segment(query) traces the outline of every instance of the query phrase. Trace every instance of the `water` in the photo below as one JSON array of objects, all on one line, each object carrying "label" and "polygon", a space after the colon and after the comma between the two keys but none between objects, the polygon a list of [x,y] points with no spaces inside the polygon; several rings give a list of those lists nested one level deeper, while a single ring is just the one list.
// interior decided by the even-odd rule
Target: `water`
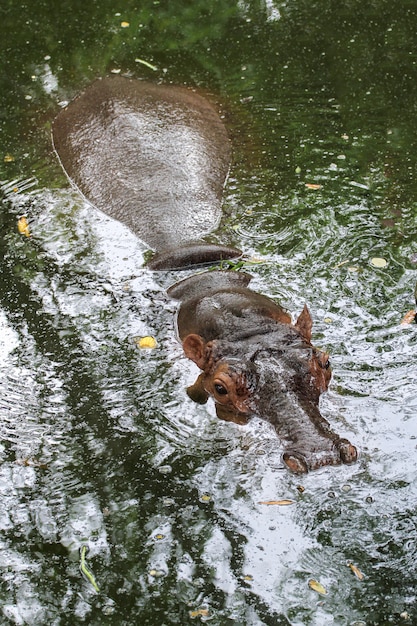
[{"label": "water", "polygon": [[[379,626],[417,623],[415,589],[417,436],[416,326],[400,326],[401,317],[412,307],[416,273],[416,14],[410,3],[309,2],[177,2],[75,3],[71,9],[46,1],[2,6],[1,171],[2,191],[0,321],[0,570],[1,624],[110,624],[131,625],[209,624]],[[58,109],[93,78],[113,71],[150,79],[197,85],[217,95],[233,142],[234,158],[225,196],[223,228],[213,238],[234,243],[263,262],[252,267],[255,289],[276,298],[296,315],[307,301],[314,320],[314,342],[332,354],[333,381],[321,408],[336,430],[360,447],[360,459],[354,466],[325,469],[300,478],[282,469],[279,441],[269,427],[255,418],[246,428],[218,421],[212,405],[196,406],[184,392],[198,372],[183,356],[173,329],[175,307],[163,290],[178,278],[173,273],[153,274],[142,267],[145,246],[124,227],[95,212],[69,188],[50,148],[50,123]],[[153,335],[159,347],[152,351],[137,350],[134,337]],[[32,237],[17,233],[17,219],[25,213]],[[293,499],[289,507],[259,505],[259,501]],[[320,582],[328,593],[322,596],[308,586],[310,578]],[[80,569],[82,547],[88,547],[84,573]],[[370,263],[375,256],[388,262],[382,269]]]}]

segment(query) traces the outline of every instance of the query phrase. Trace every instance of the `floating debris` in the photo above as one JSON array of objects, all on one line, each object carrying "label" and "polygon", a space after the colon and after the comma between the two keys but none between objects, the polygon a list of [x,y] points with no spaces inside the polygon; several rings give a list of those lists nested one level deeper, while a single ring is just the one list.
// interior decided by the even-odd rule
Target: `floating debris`
[{"label": "floating debris", "polygon": [[35,459],[24,458],[22,459],[16,459],[15,463],[18,465],[26,467],[34,467],[39,468],[44,470],[48,469],[48,464],[35,460]]},{"label": "floating debris", "polygon": [[286,506],[294,504],[294,501],[289,499],[281,499],[283,500],[279,500],[261,501],[257,504],[266,505],[270,506],[268,505]]},{"label": "floating debris", "polygon": [[15,157],[13,155],[7,154],[6,154],[3,159],[5,163],[10,163],[15,161]]},{"label": "floating debris", "polygon": [[155,578],[161,578],[165,576],[166,576],[166,572],[162,570],[155,569],[151,569],[149,572],[149,575]]},{"label": "floating debris", "polygon": [[370,264],[374,267],[379,268],[383,268],[387,266],[388,264],[387,260],[383,258],[377,257],[373,257],[372,259],[371,257]]},{"label": "floating debris", "polygon": [[135,337],[134,339],[136,346],[140,349],[152,349],[156,348],[157,344],[157,343],[154,337],[150,336],[145,336],[143,337]]},{"label": "floating debris", "polygon": [[208,494],[203,494],[200,499],[203,502],[207,502],[211,501],[211,496]]},{"label": "floating debris", "polygon": [[29,228],[28,222],[25,216],[21,216],[18,220],[17,226],[18,228],[18,232],[21,234],[27,236],[25,237],[30,237],[31,235]]},{"label": "floating debris", "polygon": [[122,21],[120,25],[122,29],[123,28],[128,28],[130,25],[130,23],[126,21]]},{"label": "floating debris", "polygon": [[96,592],[99,592],[99,588],[96,582],[94,575],[88,567],[86,563],[85,557],[88,552],[88,547],[84,545],[80,550],[80,570],[85,579],[92,585]]},{"label": "floating debris", "polygon": [[198,617],[208,617],[209,615],[209,610],[205,608],[200,608],[189,612],[190,618],[193,619],[197,618]]},{"label": "floating debris", "polygon": [[308,586],[314,591],[321,595],[327,595],[327,591],[323,585],[319,582],[311,578],[308,582]]},{"label": "floating debris", "polygon": [[159,69],[154,65],[153,65],[147,61],[139,58],[136,58],[134,62],[139,63],[145,66],[154,71],[156,71]]},{"label": "floating debris", "polygon": [[311,190],[318,190],[322,188],[322,186],[321,184],[305,183],[305,187]]},{"label": "floating debris", "polygon": [[337,269],[337,268],[347,264],[350,262],[349,259],[347,259],[345,260],[341,262],[340,262],[333,267],[333,269]]},{"label": "floating debris", "polygon": [[359,581],[362,581],[364,579],[364,575],[362,571],[355,565],[350,561],[349,562],[348,560],[347,565],[351,570],[355,576]]}]

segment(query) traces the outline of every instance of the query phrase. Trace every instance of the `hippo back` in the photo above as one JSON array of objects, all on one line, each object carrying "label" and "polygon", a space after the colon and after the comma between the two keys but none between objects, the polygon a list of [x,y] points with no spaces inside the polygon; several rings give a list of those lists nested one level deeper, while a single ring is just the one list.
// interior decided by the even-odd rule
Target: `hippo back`
[{"label": "hippo back", "polygon": [[59,113],[53,124],[53,138],[54,146],[63,167],[70,179],[91,204],[105,213],[124,223],[154,250],[162,250],[200,237],[216,228],[220,219],[222,194],[230,163],[230,146],[226,130],[214,107],[204,98],[191,90],[176,86],[157,85],[115,76],[97,81]]}]

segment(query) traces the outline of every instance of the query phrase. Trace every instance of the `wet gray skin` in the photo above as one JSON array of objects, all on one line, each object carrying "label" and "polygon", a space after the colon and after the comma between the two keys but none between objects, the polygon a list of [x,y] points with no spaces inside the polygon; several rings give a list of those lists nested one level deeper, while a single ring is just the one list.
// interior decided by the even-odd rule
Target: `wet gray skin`
[{"label": "wet gray skin", "polygon": [[226,129],[214,107],[207,99],[188,89],[176,86],[164,86],[116,76],[98,80],[60,112],[53,123],[53,143],[61,163],[70,180],[92,205],[125,224],[158,254],[148,265],[153,269],[174,269],[240,256],[240,251],[230,246],[207,244],[201,241],[202,237],[216,228],[220,220],[223,189],[230,165],[230,145]]},{"label": "wet gray skin", "polygon": [[[223,187],[230,163],[230,146],[225,128],[213,106],[198,94],[180,87],[155,85],[116,77],[95,82],[58,115],[53,125],[53,142],[61,163],[70,179],[93,205],[126,225],[158,253],[148,266],[152,269],[184,268],[238,255],[240,251],[233,248],[192,241],[216,228],[220,218]],[[251,276],[227,272],[197,274],[173,286],[168,292],[171,297],[182,301],[177,317],[178,333],[185,352],[204,372],[189,390],[189,395],[198,402],[205,402],[210,394],[215,399],[218,417],[244,424],[250,415],[256,414],[272,423],[286,445],[283,460],[291,470],[300,473],[326,465],[354,462],[357,456],[356,448],[333,433],[318,409],[319,393],[326,390],[330,379],[327,355],[316,351],[311,344],[311,317],[306,307],[294,326],[288,313],[270,299],[247,288]]]},{"label": "wet gray skin", "polygon": [[199,275],[200,292],[197,291],[195,277],[190,278],[190,289],[187,293],[187,280],[168,291],[181,300],[177,321],[178,332],[186,355],[194,361],[203,372],[188,390],[190,397],[200,403],[205,403],[210,396],[215,399],[218,418],[243,424],[254,413],[272,424],[285,445],[283,459],[288,468],[297,473],[302,473],[328,465],[354,462],[357,458],[357,450],[350,442],[334,433],[319,411],[319,395],[327,389],[331,376],[328,355],[314,348],[311,342],[312,319],[306,306],[294,326],[288,313],[270,299],[247,288],[244,279],[239,285],[232,273],[218,272]]}]

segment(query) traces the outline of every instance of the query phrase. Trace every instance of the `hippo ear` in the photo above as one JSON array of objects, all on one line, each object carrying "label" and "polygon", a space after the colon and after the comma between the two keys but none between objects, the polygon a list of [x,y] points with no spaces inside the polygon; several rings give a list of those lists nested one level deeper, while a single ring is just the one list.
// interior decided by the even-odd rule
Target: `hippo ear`
[{"label": "hippo ear", "polygon": [[295,324],[295,327],[305,339],[309,342],[311,341],[312,331],[312,318],[307,306],[308,305],[304,305],[304,307]]},{"label": "hippo ear", "polygon": [[196,363],[196,364],[200,369],[204,369],[207,360],[206,351],[206,345],[202,337],[196,334],[191,334],[184,338],[182,345],[185,355],[189,358]]},{"label": "hippo ear", "polygon": [[195,402],[199,404],[204,404],[208,401],[209,395],[204,386],[205,376],[204,374],[200,374],[194,384],[188,387],[186,391],[189,397]]}]

